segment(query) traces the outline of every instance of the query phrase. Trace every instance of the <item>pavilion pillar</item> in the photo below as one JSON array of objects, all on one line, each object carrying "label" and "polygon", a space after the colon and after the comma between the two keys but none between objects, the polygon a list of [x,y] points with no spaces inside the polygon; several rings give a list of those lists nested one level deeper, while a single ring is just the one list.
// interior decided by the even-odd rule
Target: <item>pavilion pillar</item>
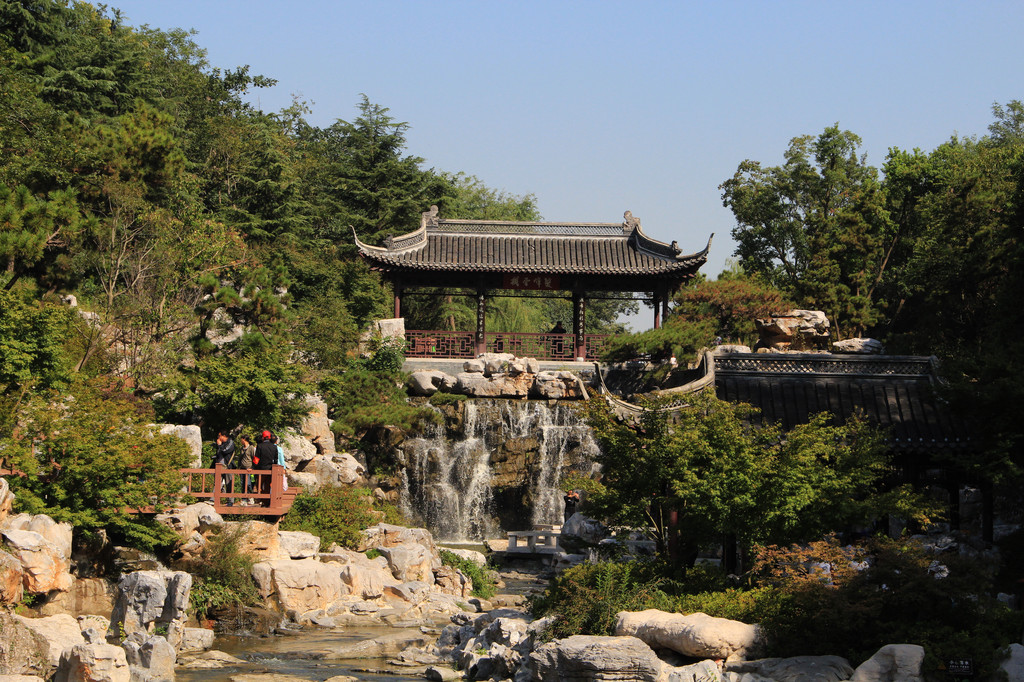
[{"label": "pavilion pillar", "polygon": [[402,317],[401,299],[403,291],[400,282],[396,281],[394,284],[394,318],[398,318]]},{"label": "pavilion pillar", "polygon": [[485,320],[486,316],[486,295],[483,289],[477,290],[477,318],[475,340],[475,352],[478,356],[486,352]]},{"label": "pavilion pillar", "polygon": [[574,358],[586,358],[586,331],[585,318],[586,314],[585,297],[583,292],[577,291],[573,295],[573,329],[575,350],[574,354]]},{"label": "pavilion pillar", "polygon": [[653,323],[654,330],[660,328],[661,324],[661,312],[662,298],[659,293],[655,292],[653,299],[654,318]]}]

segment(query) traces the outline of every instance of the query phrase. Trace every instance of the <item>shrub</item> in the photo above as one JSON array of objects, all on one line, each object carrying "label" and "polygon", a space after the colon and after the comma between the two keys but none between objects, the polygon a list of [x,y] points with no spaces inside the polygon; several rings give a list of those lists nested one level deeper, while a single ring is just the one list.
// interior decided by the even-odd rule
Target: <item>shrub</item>
[{"label": "shrub", "polygon": [[314,493],[300,493],[295,499],[289,512],[282,520],[280,526],[283,530],[295,530],[309,532],[321,538],[322,546],[329,547],[335,543],[350,549],[357,549],[361,539],[361,531],[381,521],[402,525],[404,521],[394,505],[376,502],[368,490],[364,488],[324,487]]},{"label": "shrub", "polygon": [[429,403],[436,406],[449,405],[459,403],[467,400],[468,396],[461,394],[456,394],[439,391],[427,399]]},{"label": "shrub", "polygon": [[260,604],[260,597],[252,578],[252,568],[256,561],[252,554],[241,549],[240,542],[245,531],[243,524],[227,529],[221,529],[211,537],[196,560],[186,563],[186,568],[194,575],[194,582],[190,596],[190,606],[198,619],[203,620],[219,609],[230,606],[248,606]]},{"label": "shrub", "polygon": [[472,561],[461,557],[450,551],[442,549],[440,553],[443,565],[458,569],[471,580],[473,585],[472,594],[482,599],[488,599],[494,595],[496,582],[492,576],[491,572]]},{"label": "shrub", "polygon": [[341,373],[330,375],[321,380],[318,388],[329,408],[329,416],[333,419],[332,430],[344,441],[355,442],[371,427],[382,425],[394,426],[403,429],[410,429],[424,420],[440,419],[436,412],[428,407],[410,405],[399,375],[376,372],[360,367],[354,367]]},{"label": "shrub", "polygon": [[652,608],[671,610],[671,600],[660,588],[660,581],[652,564],[639,562],[616,563],[603,562],[594,564],[580,564],[564,571],[553,580],[545,593],[532,601],[531,610],[536,617],[555,615],[557,619],[547,634],[554,638],[563,638],[574,634],[613,635],[616,614],[621,611],[637,611]]}]

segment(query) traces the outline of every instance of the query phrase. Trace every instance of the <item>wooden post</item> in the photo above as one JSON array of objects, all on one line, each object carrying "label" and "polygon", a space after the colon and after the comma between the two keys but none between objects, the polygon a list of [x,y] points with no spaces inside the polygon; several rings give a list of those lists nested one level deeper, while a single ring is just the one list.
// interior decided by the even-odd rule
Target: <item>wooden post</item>
[{"label": "wooden post", "polygon": [[396,281],[394,284],[394,318],[399,318],[402,316],[401,311],[401,306],[402,290],[400,282]]},{"label": "wooden post", "polygon": [[573,293],[573,328],[575,349],[574,358],[578,360],[586,358],[585,319],[586,315],[585,296],[580,290]]},{"label": "wooden post", "polygon": [[212,499],[215,509],[219,509],[222,503],[221,500],[221,478],[223,469],[223,465],[219,463],[214,465],[213,488],[213,499]]},{"label": "wooden post", "polygon": [[661,297],[656,293],[653,298],[654,320],[654,328],[656,329],[660,328],[661,320],[660,314],[661,308]]},{"label": "wooden post", "polygon": [[271,480],[270,499],[269,510],[275,510],[271,513],[279,513],[283,504],[282,500],[283,494],[284,467],[275,463],[272,467]]},{"label": "wooden post", "polygon": [[484,289],[479,289],[477,293],[477,324],[475,342],[475,354],[479,355],[486,352],[485,324],[486,308],[486,298]]}]

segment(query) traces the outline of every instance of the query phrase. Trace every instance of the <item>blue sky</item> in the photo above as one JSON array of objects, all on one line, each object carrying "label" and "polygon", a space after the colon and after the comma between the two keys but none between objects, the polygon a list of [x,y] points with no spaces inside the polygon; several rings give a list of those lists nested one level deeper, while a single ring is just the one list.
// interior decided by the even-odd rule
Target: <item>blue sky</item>
[{"label": "blue sky", "polygon": [[702,249],[710,233],[717,233],[705,272],[716,276],[732,252],[732,214],[722,206],[718,186],[747,158],[778,165],[791,137],[818,133],[833,122],[860,135],[870,164],[881,167],[889,147],[932,149],[953,135],[982,135],[991,121],[991,104],[1024,98],[1023,2],[590,2],[476,1],[386,2],[230,0],[111,0],[132,25],[193,28],[212,65],[229,68],[244,64],[279,81],[276,87],[255,92],[252,100],[269,112],[291,104],[293,95],[310,103],[312,124],[354,119],[361,92],[410,125],[407,148],[432,168],[476,175],[489,186],[516,194],[535,193],[544,220],[617,222],[627,208],[641,219],[646,233],[665,241],[677,240],[686,253]]}]

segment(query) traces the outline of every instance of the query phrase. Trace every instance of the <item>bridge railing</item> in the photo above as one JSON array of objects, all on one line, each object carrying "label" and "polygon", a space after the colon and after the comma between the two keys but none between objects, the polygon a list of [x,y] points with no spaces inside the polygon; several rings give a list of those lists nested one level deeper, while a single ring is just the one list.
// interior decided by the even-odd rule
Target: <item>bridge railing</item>
[{"label": "bridge railing", "polygon": [[263,515],[282,515],[289,510],[295,497],[303,489],[296,487],[285,488],[285,467],[275,464],[271,470],[228,469],[218,464],[212,469],[185,468],[180,470],[185,484],[183,493],[197,499],[210,501],[219,513]]},{"label": "bridge railing", "polygon": [[[498,353],[511,353],[517,356],[553,361],[575,361],[575,350],[574,335],[566,333],[540,333],[490,332],[485,334],[485,344],[487,352]],[[474,332],[418,330],[406,330],[407,349],[406,356],[414,358],[463,358],[470,359],[476,356],[475,336]],[[597,359],[609,335],[597,334],[586,334],[585,338],[586,360]]]}]

